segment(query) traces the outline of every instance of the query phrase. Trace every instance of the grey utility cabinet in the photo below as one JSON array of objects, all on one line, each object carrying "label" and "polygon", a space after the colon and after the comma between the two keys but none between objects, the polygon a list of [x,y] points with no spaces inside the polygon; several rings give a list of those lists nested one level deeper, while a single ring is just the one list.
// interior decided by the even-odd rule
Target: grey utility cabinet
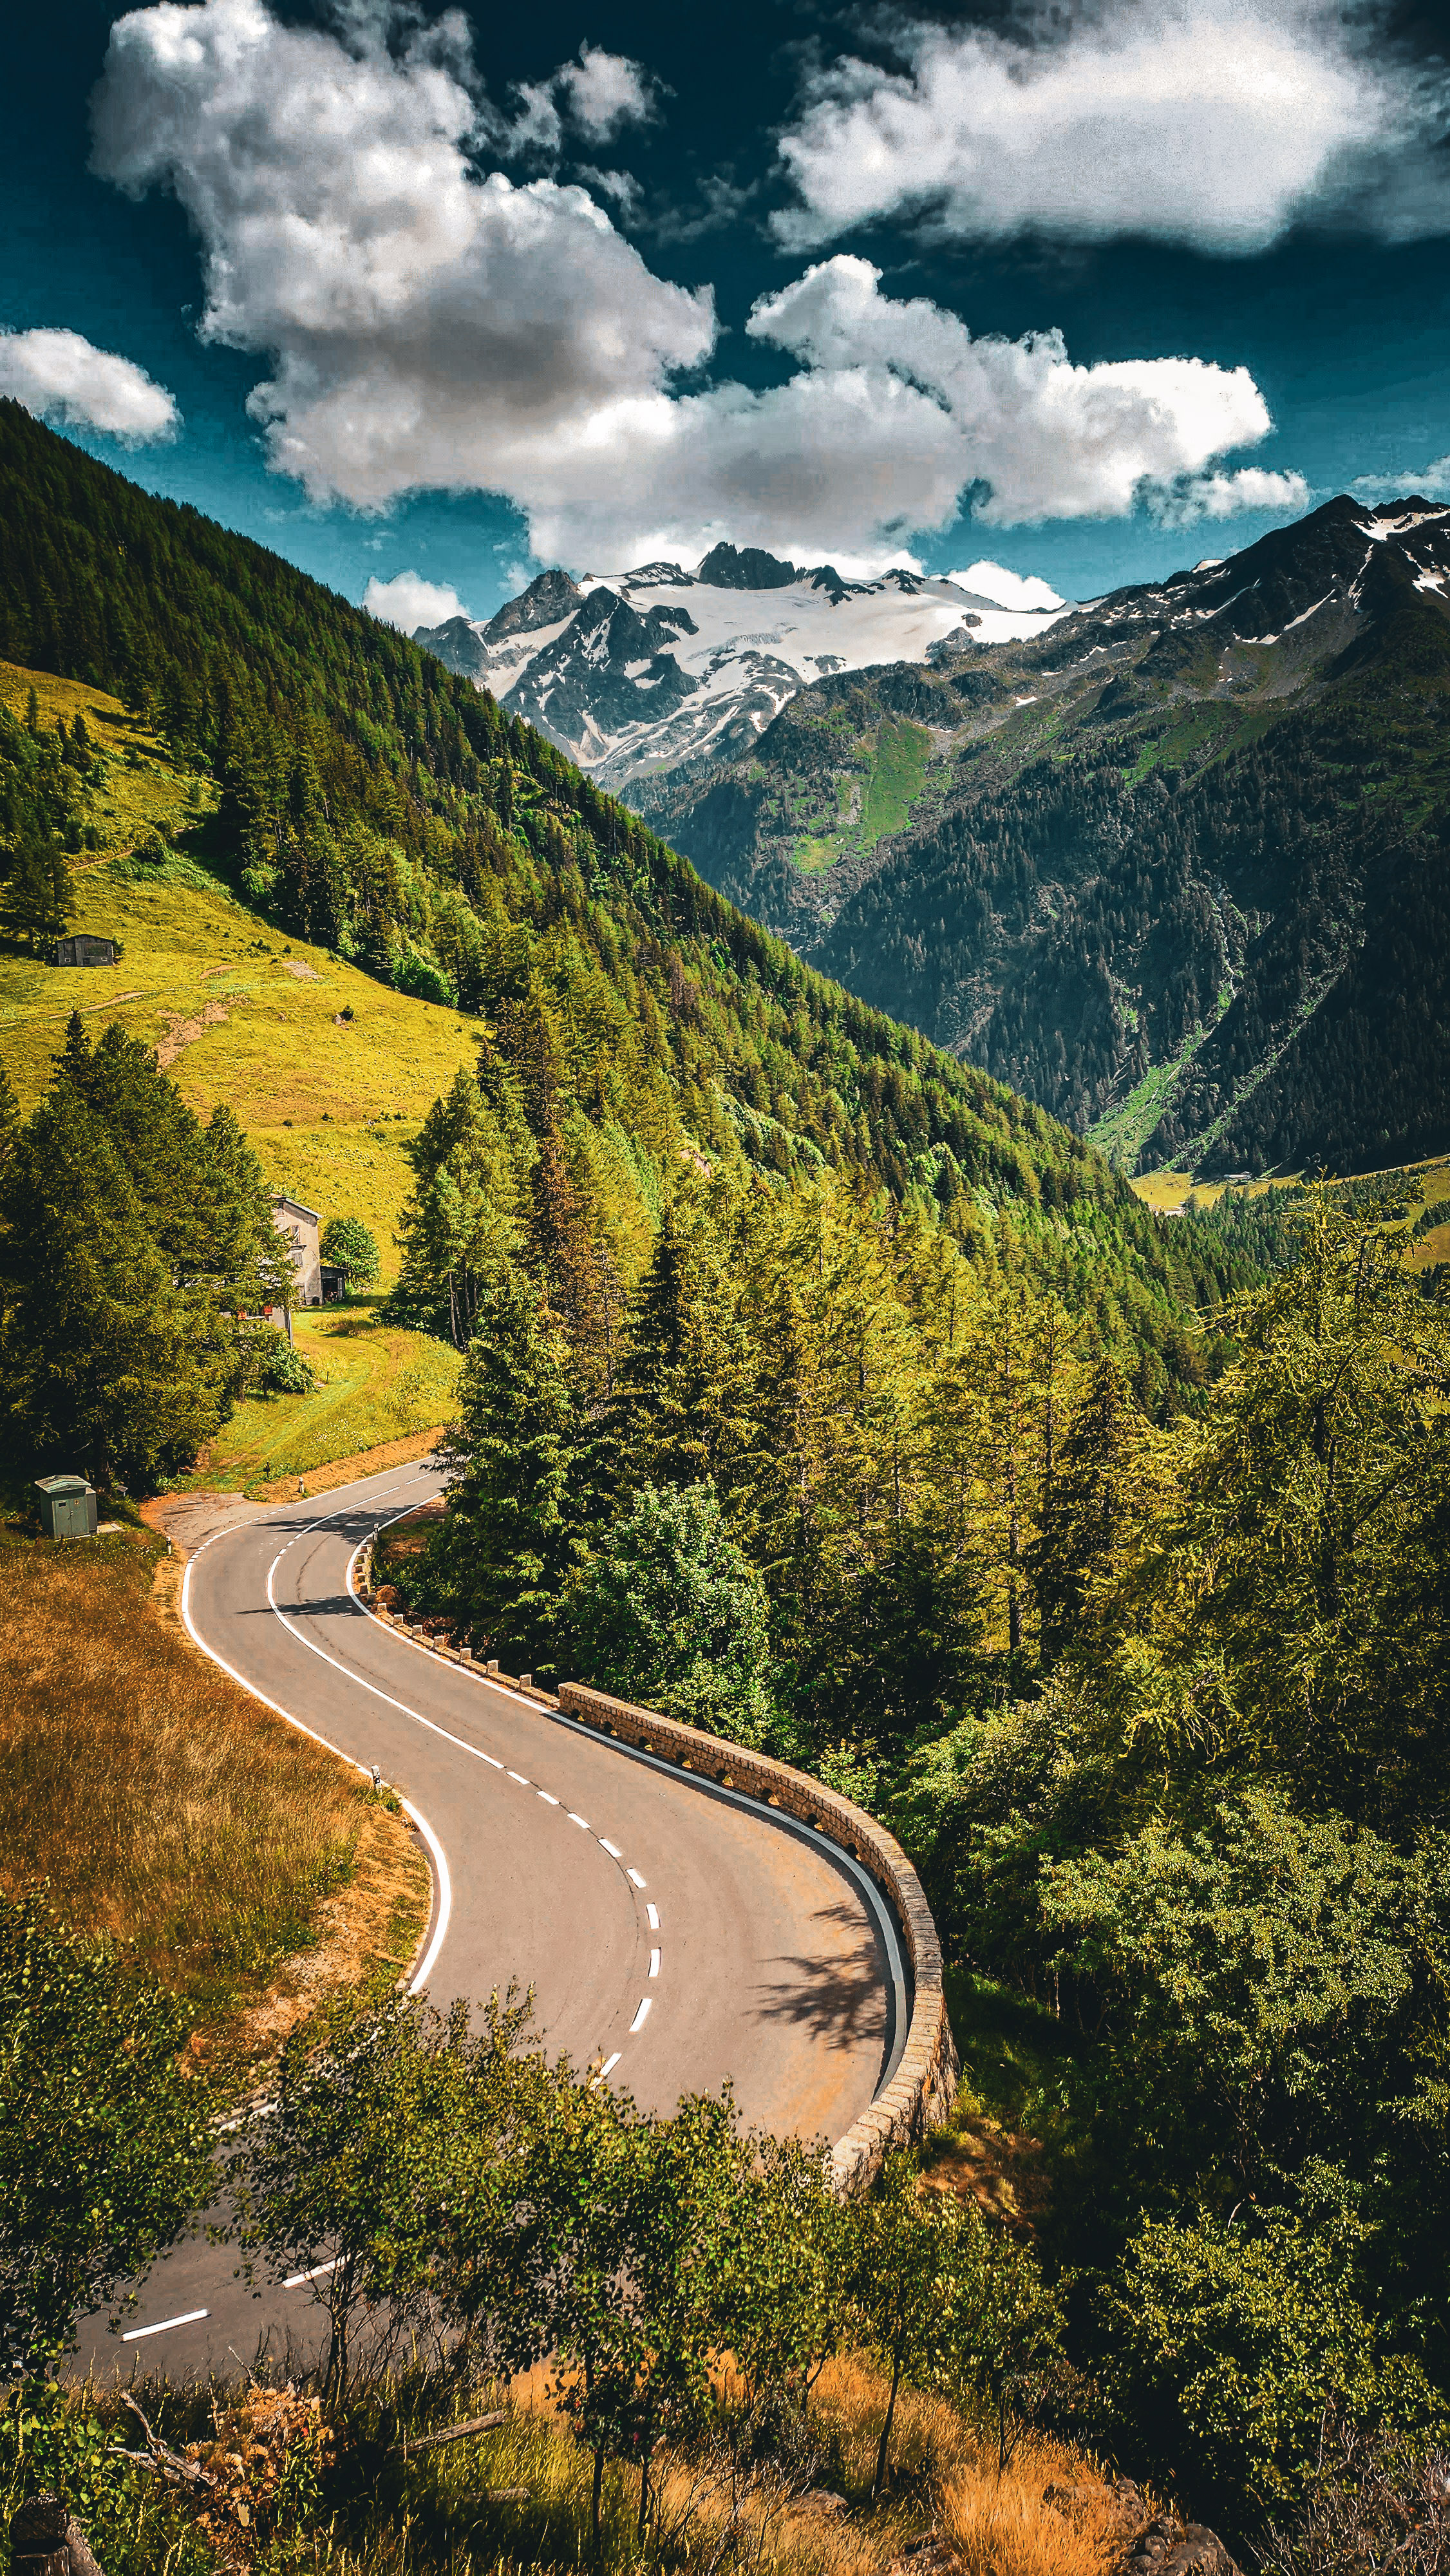
[{"label": "grey utility cabinet", "polygon": [[44,1530],[54,1540],[65,1540],[96,1536],[98,1527],[98,1513],[96,1492],[82,1476],[61,1474],[38,1480]]}]

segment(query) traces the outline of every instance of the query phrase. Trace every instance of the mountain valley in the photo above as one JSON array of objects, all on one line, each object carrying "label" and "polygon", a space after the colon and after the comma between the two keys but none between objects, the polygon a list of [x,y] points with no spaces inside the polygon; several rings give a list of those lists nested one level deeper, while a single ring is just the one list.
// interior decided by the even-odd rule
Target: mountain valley
[{"label": "mountain valley", "polygon": [[[1039,640],[941,646],[930,660],[829,677],[797,695],[749,750],[710,771],[634,781],[628,798],[714,882],[827,972],[1084,1130],[1129,1168],[1363,1168],[1434,1151],[1450,1128],[1445,993],[1450,987],[1450,511],[1411,496],[1373,510],[1344,497],[1242,553],[1072,611]],[[911,784],[873,831],[873,790],[888,763]]]}]

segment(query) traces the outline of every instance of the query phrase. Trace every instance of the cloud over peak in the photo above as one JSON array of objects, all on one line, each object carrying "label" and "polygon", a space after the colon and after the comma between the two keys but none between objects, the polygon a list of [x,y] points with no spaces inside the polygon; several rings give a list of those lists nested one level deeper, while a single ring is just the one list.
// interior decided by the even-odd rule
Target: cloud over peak
[{"label": "cloud over peak", "polygon": [[[738,383],[690,384],[717,345],[713,298],[655,275],[589,191],[542,176],[521,185],[481,162],[492,131],[456,16],[417,30],[393,51],[357,0],[347,38],[279,21],[260,0],[160,0],[116,23],[95,105],[95,167],[127,189],[173,188],[201,240],[206,289],[202,336],[262,355],[271,369],[249,397],[274,469],[297,478],[311,495],[377,511],[408,490],[475,490],[504,493],[527,514],[535,555],[582,569],[666,556],[694,562],[720,537],[862,572],[899,558],[912,535],[949,526],[967,493],[988,523],[1121,514],[1145,498],[1164,508],[1260,506],[1220,461],[1268,432],[1269,414],[1250,373],[1186,357],[1076,365],[1057,331],[975,339],[960,318],[925,300],[895,301],[867,261],[835,256],[757,303],[745,328],[792,362],[790,380],[758,393]],[[569,74],[569,112],[599,135],[641,108],[636,66],[586,47]]]},{"label": "cloud over peak", "polygon": [[434,627],[468,613],[452,585],[432,583],[411,569],[384,581],[373,575],[367,583],[361,606],[379,620],[410,636],[421,626]]},{"label": "cloud over peak", "polygon": [[1450,181],[1442,148],[1450,106],[1450,69],[1410,63],[1389,42],[1381,0],[1346,9],[1335,0],[1112,0],[1066,13],[1034,0],[1006,34],[992,28],[904,23],[896,41],[906,68],[893,72],[849,56],[819,72],[778,147],[798,200],[773,219],[787,245],[808,249],[880,218],[919,212],[942,232],[986,239],[1034,233],[1081,241],[1140,235],[1240,255],[1265,248],[1297,220],[1336,213],[1389,240],[1450,230]]},{"label": "cloud over peak", "polygon": [[69,329],[38,328],[0,335],[0,395],[14,399],[35,415],[62,426],[96,430],[132,445],[151,443],[174,436],[181,418],[173,396],[130,359],[101,349]]}]

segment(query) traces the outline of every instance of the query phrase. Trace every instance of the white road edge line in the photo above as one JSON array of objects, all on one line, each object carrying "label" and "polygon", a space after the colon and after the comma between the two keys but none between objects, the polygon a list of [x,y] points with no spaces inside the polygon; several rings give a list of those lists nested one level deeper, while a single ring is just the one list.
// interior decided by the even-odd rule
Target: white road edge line
[{"label": "white road edge line", "polygon": [[123,2343],[142,2339],[195,2322],[205,2320],[210,2314],[209,2310],[203,2309],[185,2313],[164,2321],[130,2330],[122,2335]]},{"label": "white road edge line", "polygon": [[[892,1909],[862,1864],[844,1846],[830,1843],[835,1864],[856,1887],[883,1944],[892,1999],[894,2027],[891,2048],[883,2064],[873,2101],[878,2100],[900,2063],[909,2036],[910,2015],[907,2006],[907,1976],[900,1929]],[[701,1791],[740,1810],[758,1814],[803,1843],[814,1844],[817,1838],[804,1824],[766,1806],[750,1794],[701,1779],[695,1784]],[[678,1778],[674,1765],[665,1757],[641,1747],[620,1748],[645,1767]],[[357,1609],[376,1626],[387,1627],[360,1598],[352,1581],[353,1568],[366,1540],[354,1550],[346,1571],[346,1586]],[[552,1722],[597,1744],[599,1739],[593,1728],[557,1709]],[[432,1651],[411,1636],[399,1639],[421,1655]],[[647,1886],[644,1877],[631,1866],[627,1874],[638,1889]]]},{"label": "white road edge line", "polygon": [[651,2010],[651,1999],[647,1997],[641,2000],[635,2016],[629,2027],[630,2035],[635,2035],[640,2031]]},{"label": "white road edge line", "polygon": [[[191,1617],[189,1595],[192,1570],[202,1550],[214,1542],[209,1538],[185,1563],[181,1595],[182,1620],[194,1644],[253,1697],[370,1782],[371,1766],[356,1761],[258,1688],[204,1640]],[[423,1991],[436,1964],[448,1930],[452,1908],[451,1876],[443,1847],[430,1823],[410,1800],[400,1796],[400,1803],[422,1836],[433,1866],[437,1917],[431,1941],[408,1991],[416,1995]],[[224,1529],[213,1537],[231,1534]],[[271,1574],[267,1587],[271,1597]]]}]

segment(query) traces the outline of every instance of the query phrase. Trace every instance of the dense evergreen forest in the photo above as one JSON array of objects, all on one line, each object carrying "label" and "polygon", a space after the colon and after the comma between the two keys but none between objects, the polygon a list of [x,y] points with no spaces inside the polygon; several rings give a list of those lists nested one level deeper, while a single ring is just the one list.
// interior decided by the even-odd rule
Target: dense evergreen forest
[{"label": "dense evergreen forest", "polygon": [[[1450,1128],[1444,995],[1450,984],[1450,619],[1444,606],[1450,514],[1407,500],[1399,536],[1366,535],[1371,512],[1343,499],[1229,561],[1080,611],[1035,644],[975,651],[930,673],[903,668],[819,683],[785,708],[751,754],[712,776],[640,790],[641,807],[726,891],[758,912],[828,973],[1085,1130],[1097,1126],[1132,1167],[1364,1169],[1437,1151]],[[824,872],[799,866],[885,722],[905,717],[929,731],[934,755],[911,824]]]},{"label": "dense evergreen forest", "polygon": [[[977,2402],[1068,2427],[1251,2540],[1300,2513],[1326,2444],[1352,2433],[1390,2473],[1444,2436],[1450,2395],[1450,1940],[1445,1669],[1450,1522],[1450,1325],[1441,1285],[1411,1273],[1394,1201],[1322,1193],[1165,1226],[1078,1136],[805,967],[493,702],[268,555],[134,489],[9,407],[0,410],[0,652],[122,691],[221,794],[197,844],[271,918],[476,1017],[476,1058],[421,1126],[392,1310],[463,1351],[449,1512],[424,1550],[375,1569],[418,1611],[518,1670],[578,1673],[804,1764],[890,1821],[927,1877],[976,2110],[1040,2141],[1045,2186],[1030,2260],[1002,2231],[933,2216],[902,2167],[839,2235],[801,2160],[740,2155],[728,2121],[646,2124],[518,2052],[386,2015],[344,2062],[376,2076],[378,2136],[402,2134],[389,2103],[433,2104],[413,2165],[374,2160],[362,2268],[544,2338],[572,2331],[506,2269],[530,2242],[493,2186],[518,2171],[556,2227],[590,2209],[569,2142],[593,2140],[626,2196],[612,2284],[655,2263],[666,2301],[703,2246],[720,2251],[688,2352],[760,2329],[763,2446],[800,2445],[819,2351],[863,2335],[910,2384],[978,2372]],[[77,1022],[29,1119],[0,1097],[0,1360],[9,1447],[31,1467],[78,1464],[134,1496],[185,1466],[247,1379],[243,1310],[265,1299],[271,1228],[252,1150],[223,1111],[203,1128],[144,1048]],[[63,912],[65,863],[102,830],[89,743],[15,720],[0,735],[8,884],[34,864]],[[337,2132],[338,2070],[299,2044],[285,2066],[286,2120],[249,2141],[254,2189],[283,2242]],[[52,1924],[14,1909],[0,1924],[11,2003],[35,1959],[60,1962],[47,2004],[100,2068],[133,1989],[84,1976]],[[146,2160],[179,2080],[164,2011],[147,2042],[156,2098],[133,2136],[146,2247],[182,2221],[212,2149],[202,2122],[153,2208]],[[0,2230],[0,2325],[51,2353],[93,2276],[68,2271],[40,2316],[35,2263]],[[633,2459],[661,2341],[641,2328],[585,2434]],[[605,2295],[573,2237],[525,2283]],[[715,2173],[724,2233],[669,2176]],[[809,2272],[804,2346],[777,2293]],[[914,2282],[911,2333],[871,2301]],[[755,2288],[719,2304],[748,2255]]]},{"label": "dense evergreen forest", "polygon": [[[146,496],[11,405],[0,405],[0,656],[117,690],[167,736],[179,761],[217,779],[222,799],[205,851],[272,918],[424,998],[453,1001],[489,1022],[492,1052],[540,1131],[552,1122],[586,1221],[631,1285],[658,1214],[659,1179],[690,1157],[786,1179],[838,1175],[846,1195],[922,1196],[959,1234],[1008,1211],[1023,1238],[1138,1366],[1152,1402],[1191,1401],[1215,1362],[1213,1342],[1184,1327],[1184,1306],[1207,1312],[1232,1281],[1216,1252],[1182,1254],[1105,1165],[1050,1117],[827,982],[704,885],[693,869],[530,730],[439,663],[261,549],[180,507]],[[8,885],[58,867],[97,830],[84,744],[44,741],[14,720],[0,728],[0,807],[9,817]]]},{"label": "dense evergreen forest", "polygon": [[[969,1249],[911,1215],[862,1230],[825,1192],[731,1202],[712,1184],[676,1194],[611,1357],[583,1325],[574,1256],[531,1215],[497,1231],[475,1282],[448,1517],[424,1551],[376,1566],[417,1615],[518,1667],[569,1672],[794,1759],[890,1820],[926,1876],[979,2105],[1040,2139],[1050,2190],[1036,2239],[1064,2308],[1068,2378],[1041,2395],[1049,2420],[1079,2423],[1136,2474],[1168,2474],[1239,2535],[1292,2518],[1341,2435],[1404,2468],[1450,2421],[1450,2175],[1445,2126],[1450,1938],[1445,1668],[1450,1552],[1450,1308],[1404,1265],[1405,1221],[1310,1190],[1258,1232],[1274,1280],[1234,1306],[1235,1354],[1197,1416],[1155,1429],[1111,1358],[1016,1258],[1009,1228]],[[479,1096],[465,1085],[437,1112],[413,1213],[409,1281],[429,1277],[430,1207],[446,1125],[480,1151]]]}]

